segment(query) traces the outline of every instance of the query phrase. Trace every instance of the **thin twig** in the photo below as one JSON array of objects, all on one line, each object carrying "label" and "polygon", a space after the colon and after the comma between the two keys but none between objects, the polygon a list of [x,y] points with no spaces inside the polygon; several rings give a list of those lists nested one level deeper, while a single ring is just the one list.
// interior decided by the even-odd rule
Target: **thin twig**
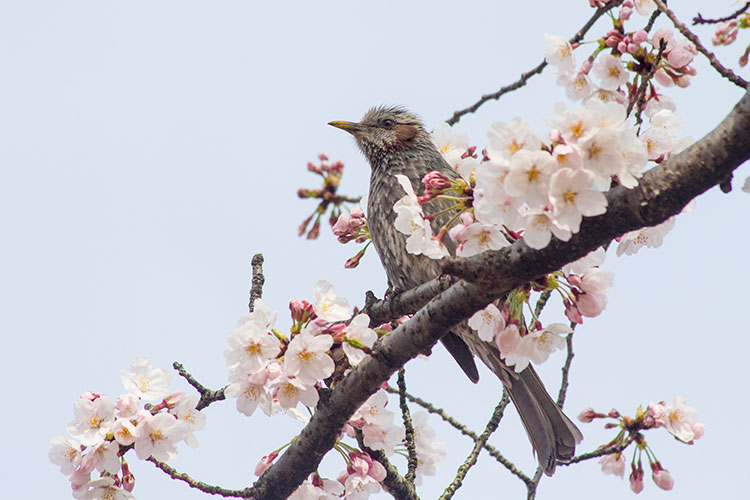
[{"label": "thin twig", "polygon": [[538,317],[541,313],[552,293],[552,291],[548,289],[543,292],[542,293],[537,301],[534,312],[534,316]]},{"label": "thin twig", "polygon": [[716,24],[724,22],[730,21],[738,17],[750,8],[750,0],[742,7],[730,15],[722,18],[714,19],[706,19],[699,13],[693,19],[693,25],[704,24]]},{"label": "thin twig", "polygon": [[696,49],[706,57],[711,65],[718,73],[736,85],[744,89],[748,88],[748,82],[737,75],[730,69],[723,66],[718,60],[715,55],[703,46],[697,36],[693,33],[681,22],[677,19],[675,15],[666,5],[662,0],[653,0],[659,10],[669,17],[675,27],[694,45]]},{"label": "thin twig", "polygon": [[409,481],[398,473],[397,469],[388,459],[385,453],[381,450],[372,450],[364,444],[363,435],[361,430],[355,428],[356,438],[360,449],[365,452],[373,459],[381,463],[385,469],[387,474],[382,484],[386,487],[388,492],[397,500],[419,500],[415,488],[413,481]]},{"label": "thin twig", "polygon": [[[479,439],[479,436],[464,425],[449,415],[442,409],[436,407],[430,403],[423,400],[408,393],[405,393],[406,398],[412,402],[420,406],[430,413],[437,415],[450,425],[475,442]],[[531,479],[522,472],[510,461],[506,458],[491,444],[485,443],[482,447],[494,458],[509,471],[525,483],[531,482]],[[398,390],[388,386],[385,391],[398,395]]]},{"label": "thin twig", "polygon": [[186,370],[182,364],[178,362],[174,362],[172,366],[192,387],[194,387],[201,397],[196,407],[199,411],[217,401],[226,399],[224,393],[225,387],[218,390],[212,390],[207,388],[200,383]]},{"label": "thin twig", "polygon": [[657,8],[651,15],[648,22],[644,28],[644,31],[648,33],[652,28],[656,20],[661,13]]},{"label": "thin twig", "polygon": [[[446,122],[451,125],[455,124],[466,114],[476,112],[479,107],[491,100],[496,100],[505,94],[525,86],[528,80],[535,75],[541,73],[548,64],[543,60],[540,64],[528,71],[522,74],[518,80],[513,83],[503,87],[494,93],[483,95],[476,103],[469,107],[462,110],[455,111],[452,116]],[[580,42],[588,31],[600,17],[613,8],[621,4],[623,0],[612,0],[603,6],[597,9],[593,15],[569,41],[572,44]]]},{"label": "thin twig", "polygon": [[567,353],[565,362],[562,368],[561,384],[556,403],[562,410],[566,398],[567,390],[569,386],[569,373],[573,357],[574,357],[573,346],[573,337],[576,325],[575,323],[571,322],[571,328],[572,330],[568,335],[566,339],[566,347]]},{"label": "thin twig", "polygon": [[252,280],[249,304],[249,311],[252,312],[254,308],[254,304],[255,300],[262,297],[262,290],[265,280],[263,273],[263,265],[264,259],[262,254],[260,253],[254,255],[251,262],[252,266]]},{"label": "thin twig", "polygon": [[408,470],[405,479],[413,484],[416,474],[416,470],[418,463],[414,438],[414,429],[407,402],[406,397],[405,368],[401,367],[398,372],[399,402],[405,428],[405,434],[408,453]]},{"label": "thin twig", "polygon": [[651,67],[647,75],[641,75],[642,79],[636,93],[628,105],[626,113],[626,116],[629,116],[635,105],[636,107],[636,123],[641,124],[641,114],[645,106],[646,99],[645,98],[647,89],[661,61],[662,56],[667,44],[662,38],[659,44],[659,48]]},{"label": "thin twig", "polygon": [[573,458],[569,461],[560,463],[560,465],[570,465],[590,459],[612,454],[618,453],[623,451],[635,440],[629,435],[621,444],[614,446],[597,449],[597,450],[579,455]]},{"label": "thin twig", "polygon": [[185,482],[189,487],[197,489],[206,493],[228,497],[233,497],[248,498],[248,490],[231,490],[205,483],[191,478],[188,474],[179,472],[171,466],[152,457],[146,459],[168,475],[173,479]]},{"label": "thin twig", "polygon": [[503,415],[504,411],[510,400],[506,391],[503,391],[503,395],[500,401],[496,407],[482,435],[476,440],[473,448],[466,460],[458,469],[456,476],[452,483],[447,487],[445,491],[439,498],[439,500],[447,500],[451,498],[462,484],[463,480],[470,469],[476,462],[480,452],[492,433],[496,430]]}]

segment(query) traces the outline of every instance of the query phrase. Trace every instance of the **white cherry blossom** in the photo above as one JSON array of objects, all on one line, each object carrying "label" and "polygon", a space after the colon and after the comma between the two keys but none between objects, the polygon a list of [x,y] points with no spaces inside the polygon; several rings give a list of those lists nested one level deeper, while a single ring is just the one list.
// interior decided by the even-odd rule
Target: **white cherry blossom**
[{"label": "white cherry blossom", "polygon": [[155,401],[160,399],[165,396],[168,390],[171,374],[167,370],[159,368],[156,369],[152,368],[150,360],[144,357],[137,357],[131,364],[130,371],[121,370],[121,379],[124,386],[127,391],[148,401]]},{"label": "white cherry blossom", "polygon": [[295,376],[304,384],[310,385],[314,384],[320,379],[325,379],[334,372],[334,363],[328,352],[332,345],[334,339],[329,335],[325,334],[314,336],[304,331],[295,336],[289,344],[284,355],[284,373],[289,376]]},{"label": "white cherry blossom", "polygon": [[324,279],[316,283],[313,290],[314,303],[313,308],[317,316],[322,319],[329,322],[342,321],[349,319],[351,317],[349,304],[346,299],[335,295],[333,285]]},{"label": "white cherry blossom", "polygon": [[[370,317],[366,314],[359,314],[352,319],[346,330],[345,338],[358,342],[371,349],[377,339],[377,333],[369,327]],[[354,346],[347,342],[343,342],[342,347],[351,365],[355,365],[365,358],[365,354],[363,350]]]}]

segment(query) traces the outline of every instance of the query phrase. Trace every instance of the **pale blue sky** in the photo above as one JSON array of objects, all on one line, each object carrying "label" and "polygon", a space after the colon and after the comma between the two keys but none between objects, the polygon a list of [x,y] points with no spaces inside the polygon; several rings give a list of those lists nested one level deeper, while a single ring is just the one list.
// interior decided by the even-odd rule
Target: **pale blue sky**
[{"label": "pale blue sky", "polygon": [[[356,271],[342,269],[354,249],[337,244],[327,231],[316,243],[297,238],[296,228],[314,206],[296,198],[297,187],[314,187],[318,179],[304,168],[321,150],[347,164],[341,189],[347,194],[365,194],[370,171],[348,135],[326,125],[329,120],[357,120],[372,104],[403,104],[421,115],[429,128],[535,65],[542,57],[544,32],[571,36],[591,14],[586,0],[560,2],[180,2],[6,1],[0,19],[0,222],[5,242],[0,248],[0,305],[5,354],[2,366],[5,442],[1,468],[6,498],[71,498],[67,479],[46,460],[51,436],[64,433],[76,399],[85,389],[120,395],[119,371],[141,354],[165,368],[178,359],[205,384],[217,388],[227,381],[223,353],[226,336],[246,307],[252,254],[265,253],[266,299],[287,327],[287,303],[294,297],[310,299],[314,282],[326,278],[354,304],[361,304],[366,289],[382,295],[385,279],[373,252]],[[715,189],[699,200],[695,212],[682,216],[661,249],[618,260],[612,253],[604,266],[616,272],[607,312],[578,329],[567,409],[573,416],[586,406],[632,413],[638,405],[687,393],[706,425],[706,436],[688,448],[661,431],[646,435],[656,454],[677,480],[673,493],[661,492],[647,479],[641,498],[734,497],[744,487],[747,401],[748,226],[746,218],[750,197],[737,189],[727,196]],[[230,403],[211,405],[199,450],[184,447],[173,465],[201,480],[235,489],[249,485],[256,461],[291,437],[298,426],[291,418],[243,417]],[[440,348],[429,361],[416,360],[407,366],[409,387],[480,432],[500,395],[499,383],[484,369],[479,385],[469,384]],[[486,105],[457,126],[482,148],[488,124],[522,115],[540,135],[548,131],[544,119],[565,96],[550,70],[521,91]],[[702,58],[696,60],[699,75],[689,89],[669,89],[690,135],[697,139],[713,127],[741,96],[741,90],[715,76]],[[594,462],[563,469],[540,486],[538,498],[633,498],[626,482],[602,474]],[[456,499],[524,498],[524,487],[484,455]],[[207,498],[131,457],[138,499]],[[472,444],[435,419],[431,420],[450,455],[420,490],[423,499],[434,498],[448,483]],[[491,442],[529,473],[534,471],[531,449],[513,411]],[[588,451],[612,437],[596,423],[581,426],[586,437],[579,451]],[[560,354],[540,368],[551,391],[557,391]],[[673,1],[677,13],[686,21],[707,3]],[[722,15],[737,7],[729,1],[715,3],[706,15]],[[733,65],[741,46],[717,50],[723,60]],[[334,476],[342,464],[333,456],[325,470]],[[742,181],[750,172],[744,165],[737,176]],[[188,389],[174,376],[172,388]]]}]

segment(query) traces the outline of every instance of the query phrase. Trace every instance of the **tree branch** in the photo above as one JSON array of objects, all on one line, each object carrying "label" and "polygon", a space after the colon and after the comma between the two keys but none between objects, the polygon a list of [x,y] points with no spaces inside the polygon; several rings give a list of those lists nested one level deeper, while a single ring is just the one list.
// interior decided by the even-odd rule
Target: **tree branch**
[{"label": "tree branch", "polygon": [[714,19],[704,19],[699,12],[693,19],[693,25],[704,24],[716,24],[724,22],[730,21],[738,17],[750,8],[750,2],[746,2],[745,5],[733,13],[725,17]]},{"label": "tree branch", "polygon": [[[436,407],[430,403],[408,393],[406,393],[406,398],[412,402],[422,407],[430,413],[437,415],[464,435],[476,442],[479,440],[479,436],[464,425],[449,415],[442,409]],[[484,443],[483,448],[494,458],[509,471],[525,483],[528,483],[532,480],[522,472],[510,461],[501,454],[495,447],[488,443]],[[396,394],[400,393],[395,389],[389,386],[385,390],[391,393]]]},{"label": "tree branch", "polygon": [[443,494],[439,498],[439,500],[449,500],[462,485],[463,480],[471,467],[475,464],[482,449],[492,433],[496,430],[503,415],[505,409],[510,401],[506,391],[504,390],[501,400],[496,407],[484,431],[475,442],[474,446],[466,460],[459,468],[453,482],[448,486]]},{"label": "tree branch", "polygon": [[386,471],[386,477],[383,481],[383,485],[387,488],[389,494],[397,500],[419,500],[413,482],[406,479],[400,475],[397,469],[388,459],[385,453],[380,450],[372,450],[364,444],[363,437],[361,430],[356,429],[356,439],[361,450],[366,452],[372,458],[382,464]]},{"label": "tree branch", "polygon": [[416,470],[418,463],[414,439],[414,429],[406,398],[405,368],[401,367],[398,372],[399,402],[405,429],[405,437],[408,454],[408,470],[405,479],[413,484],[416,474]]},{"label": "tree branch", "polygon": [[680,154],[662,163],[645,174],[638,187],[628,190],[620,186],[608,192],[608,211],[603,215],[584,219],[580,231],[567,242],[555,240],[542,250],[533,251],[522,240],[499,251],[488,252],[461,260],[447,259],[446,269],[465,278],[455,283],[432,299],[409,320],[381,339],[374,345],[372,354],[359,363],[332,391],[326,405],[320,405],[297,439],[268,471],[247,491],[247,495],[265,499],[284,499],[318,466],[324,455],[334,446],[337,437],[352,414],[405,363],[421,353],[428,352],[452,326],[468,318],[491,301],[517,287],[579,258],[616,237],[644,226],[657,224],[678,213],[692,199],[720,182],[750,155],[750,91],[746,93],[731,112],[712,132]]},{"label": "tree branch", "polygon": [[[518,80],[513,83],[503,87],[494,93],[483,95],[476,103],[469,107],[462,110],[454,111],[452,117],[445,121],[450,125],[453,125],[459,121],[461,117],[467,114],[476,112],[479,107],[491,100],[497,100],[503,95],[525,86],[528,80],[535,75],[541,73],[547,65],[546,61],[542,60],[537,66],[522,74]],[[588,31],[600,17],[613,8],[620,5],[623,0],[612,0],[603,6],[597,9],[593,15],[569,41],[572,44],[580,42]]]},{"label": "tree branch", "polygon": [[244,497],[247,490],[231,490],[217,486],[211,485],[191,478],[188,474],[179,472],[171,466],[152,457],[146,459],[172,478],[176,480],[182,481],[192,488],[197,489],[206,493],[228,497]]},{"label": "tree branch", "polygon": [[689,30],[683,23],[679,21],[675,15],[666,5],[662,0],[653,0],[659,10],[669,17],[673,24],[689,41],[695,45],[696,49],[706,57],[711,65],[718,73],[736,85],[744,89],[748,87],[748,82],[737,75],[730,69],[726,68],[719,62],[715,55],[704,47],[696,35]]},{"label": "tree branch", "polygon": [[250,297],[248,306],[251,313],[253,310],[255,300],[262,297],[262,290],[265,280],[263,273],[263,265],[264,259],[262,254],[259,253],[254,255],[251,262],[252,266],[252,281],[250,293]]}]

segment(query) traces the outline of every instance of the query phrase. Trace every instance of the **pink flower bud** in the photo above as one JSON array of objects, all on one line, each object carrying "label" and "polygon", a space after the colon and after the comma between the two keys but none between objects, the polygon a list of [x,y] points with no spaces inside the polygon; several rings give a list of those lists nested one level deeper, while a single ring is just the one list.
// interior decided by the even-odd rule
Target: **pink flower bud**
[{"label": "pink flower bud", "polygon": [[702,437],[704,435],[705,431],[705,427],[703,423],[698,422],[692,425],[692,430],[694,434],[694,439],[698,439]]},{"label": "pink flower bud", "polygon": [[620,19],[624,21],[625,21],[629,20],[632,15],[633,10],[632,8],[623,6],[621,9],[620,14]]},{"label": "pink flower bud", "polygon": [[327,161],[328,159],[328,157],[326,153],[320,153],[318,156],[319,160],[322,162]]},{"label": "pink flower bud", "polygon": [[608,47],[616,47],[620,42],[620,38],[616,36],[609,36],[605,41],[605,45]]},{"label": "pink flower bud", "polygon": [[632,470],[631,474],[629,478],[631,490],[638,495],[644,488],[644,481],[643,483],[644,472],[642,468],[640,461],[637,469],[635,463],[631,463]]},{"label": "pink flower bud", "polygon": [[674,480],[667,470],[664,469],[658,461],[651,464],[652,470],[652,478],[655,484],[660,488],[664,490],[668,491],[672,489],[674,485]]},{"label": "pink flower bud", "polygon": [[639,46],[637,44],[630,42],[627,46],[627,51],[632,54],[635,54],[638,50]]},{"label": "pink flower bud", "polygon": [[313,226],[308,233],[306,239],[317,239],[319,235],[320,231],[320,219],[316,219],[315,224],[314,222]]},{"label": "pink flower bud", "polygon": [[633,42],[637,44],[640,44],[648,40],[648,35],[646,31],[642,30],[637,30],[633,35]]},{"label": "pink flower bud", "polygon": [[273,465],[273,462],[278,455],[278,452],[275,451],[268,455],[269,456],[264,456],[256,466],[255,471],[255,476],[260,476]]},{"label": "pink flower bud", "polygon": [[599,417],[599,414],[595,412],[592,408],[586,408],[580,412],[578,416],[578,420],[583,423],[591,423],[594,419]]},{"label": "pink flower bud", "polygon": [[618,418],[622,415],[617,410],[613,408],[608,412],[608,416],[612,418]]},{"label": "pink flower bud", "polygon": [[662,404],[651,402],[647,408],[647,415],[653,419],[653,427],[658,428],[662,426],[666,423],[666,413],[665,408]]},{"label": "pink flower bud", "polygon": [[682,74],[675,79],[674,82],[677,86],[681,88],[685,88],[689,86],[690,84],[690,75],[684,74]]},{"label": "pink flower bud", "polygon": [[442,190],[450,188],[452,184],[451,183],[450,179],[443,174],[439,172],[435,171],[431,171],[423,177],[422,182],[425,186],[425,188],[433,192]]}]

